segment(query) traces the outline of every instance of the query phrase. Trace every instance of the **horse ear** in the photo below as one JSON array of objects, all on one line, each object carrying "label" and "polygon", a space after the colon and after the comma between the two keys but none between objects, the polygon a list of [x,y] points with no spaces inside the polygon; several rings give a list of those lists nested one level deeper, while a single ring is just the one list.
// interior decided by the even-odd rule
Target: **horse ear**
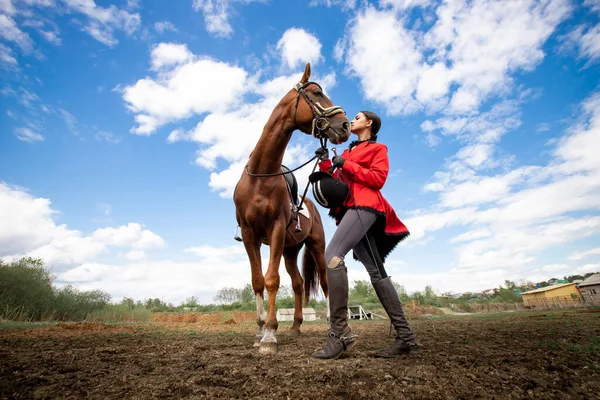
[{"label": "horse ear", "polygon": [[305,67],[305,70],[300,82],[300,83],[304,84],[308,82],[310,78],[311,72],[310,63],[307,63]]}]

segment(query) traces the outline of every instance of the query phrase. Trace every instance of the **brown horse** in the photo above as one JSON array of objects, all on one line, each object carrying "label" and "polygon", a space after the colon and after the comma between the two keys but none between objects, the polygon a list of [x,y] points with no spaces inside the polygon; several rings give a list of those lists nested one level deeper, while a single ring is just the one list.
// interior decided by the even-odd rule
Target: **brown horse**
[{"label": "brown horse", "polygon": [[[310,64],[306,64],[304,73],[299,83],[282,98],[272,113],[241,177],[234,194],[237,221],[241,229],[243,242],[251,264],[252,284],[256,297],[258,333],[254,346],[262,353],[275,353],[277,349],[276,333],[278,326],[276,315],[276,296],[280,283],[279,269],[281,257],[284,257],[286,269],[291,278],[295,297],[294,322],[289,335],[298,336],[302,322],[303,288],[305,301],[316,291],[318,279],[324,294],[328,299],[328,291],[324,256],[325,236],[321,218],[315,205],[308,199],[304,199],[304,206],[310,213],[309,219],[300,214],[300,232],[296,223],[291,223],[294,218],[289,191],[281,173],[283,156],[292,134],[296,129],[319,138],[325,143],[327,139],[336,144],[346,141],[350,134],[350,124],[342,109],[333,105],[317,83],[310,82]],[[262,244],[270,246],[270,256],[266,275],[262,271],[260,248]],[[303,255],[303,278],[298,270],[297,257],[303,245],[307,245]],[[264,301],[264,288],[268,292],[268,314],[265,320]]]}]

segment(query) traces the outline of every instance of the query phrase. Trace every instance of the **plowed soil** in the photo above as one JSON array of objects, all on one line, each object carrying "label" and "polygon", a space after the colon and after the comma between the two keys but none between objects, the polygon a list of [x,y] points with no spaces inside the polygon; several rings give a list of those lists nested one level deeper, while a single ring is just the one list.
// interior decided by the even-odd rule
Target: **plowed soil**
[{"label": "plowed soil", "polygon": [[254,322],[237,322],[234,316],[218,323],[198,322],[155,323],[142,325],[64,324],[30,330],[0,331],[0,398],[136,398],[235,398],[396,399],[600,399],[600,312],[564,312],[538,313],[413,319],[410,321],[424,347],[421,353],[388,360],[373,358],[373,351],[389,344],[389,323],[382,321],[350,322],[353,329],[360,335],[358,345],[335,361],[320,361],[310,358],[311,353],[323,345],[326,326],[323,322],[304,323],[302,336],[294,339],[286,335],[290,325],[281,323],[278,334],[279,354],[262,357],[252,345],[255,331]]}]

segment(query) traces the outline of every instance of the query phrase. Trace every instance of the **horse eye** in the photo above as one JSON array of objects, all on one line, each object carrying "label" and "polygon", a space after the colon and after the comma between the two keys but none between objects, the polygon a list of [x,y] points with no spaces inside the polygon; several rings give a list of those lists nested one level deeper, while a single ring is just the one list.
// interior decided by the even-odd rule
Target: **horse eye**
[{"label": "horse eye", "polygon": [[323,96],[323,93],[320,91],[315,91],[314,94],[316,96]]}]

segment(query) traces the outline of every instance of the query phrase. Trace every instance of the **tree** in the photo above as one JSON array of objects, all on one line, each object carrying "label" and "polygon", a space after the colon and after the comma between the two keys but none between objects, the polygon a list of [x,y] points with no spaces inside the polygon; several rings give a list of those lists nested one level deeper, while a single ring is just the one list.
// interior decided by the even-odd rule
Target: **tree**
[{"label": "tree", "polygon": [[229,288],[223,288],[218,291],[214,298],[218,303],[227,304],[231,304],[231,303],[239,301],[241,297],[241,290],[231,287]]},{"label": "tree", "polygon": [[294,297],[294,293],[291,285],[280,285],[277,295],[278,298],[281,298]]},{"label": "tree", "polygon": [[198,299],[194,296],[192,296],[188,298],[182,303],[183,308],[184,307],[188,307],[193,309],[199,305]]},{"label": "tree", "polygon": [[254,301],[255,297],[254,291],[251,284],[247,284],[241,291],[240,296],[240,301],[243,303],[249,303]]},{"label": "tree", "polygon": [[505,280],[505,288],[510,290],[514,290],[516,287],[516,286],[515,282],[509,280]]},{"label": "tree", "polygon": [[358,299],[362,300],[366,300],[371,297],[375,296],[375,292],[371,283],[365,280],[353,281],[353,285],[349,292],[350,297],[352,297],[358,300]]},{"label": "tree", "polygon": [[410,299],[406,290],[403,285],[401,285],[394,281],[392,281],[393,285],[397,292],[400,298],[401,302],[405,303],[409,301]]},{"label": "tree", "polygon": [[121,304],[125,306],[130,310],[132,310],[135,306],[135,302],[133,298],[126,297],[125,296],[121,302]]}]

